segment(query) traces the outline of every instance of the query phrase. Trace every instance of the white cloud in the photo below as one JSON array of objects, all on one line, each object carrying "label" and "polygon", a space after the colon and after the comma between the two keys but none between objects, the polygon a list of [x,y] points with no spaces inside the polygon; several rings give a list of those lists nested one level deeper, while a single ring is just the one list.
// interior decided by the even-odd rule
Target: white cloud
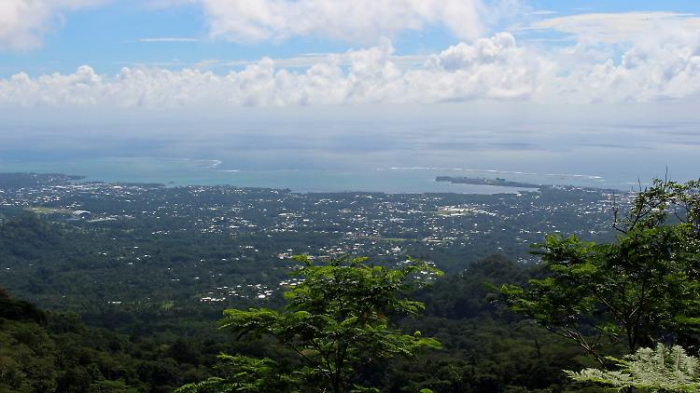
[{"label": "white cloud", "polygon": [[651,39],[658,39],[659,35],[665,35],[672,36],[700,29],[700,18],[693,15],[668,12],[632,12],[628,13],[595,13],[558,17],[541,20],[530,25],[527,29],[532,30],[551,30],[561,32],[574,37],[580,42],[591,43],[603,43],[610,44],[633,43]]},{"label": "white cloud", "polygon": [[391,38],[405,31],[418,31],[432,25],[447,29],[459,39],[470,40],[486,35],[491,27],[504,20],[510,19],[530,9],[519,0],[306,0],[148,0],[147,5],[157,9],[182,6],[200,6],[205,14],[211,38],[243,43],[251,43],[271,40],[278,41],[296,37],[322,37],[357,43],[375,43],[382,38]]},{"label": "white cloud", "polygon": [[[204,69],[222,65],[216,60],[203,61],[199,67],[175,71],[154,67],[126,67],[116,76],[99,75],[87,65],[68,75],[53,74],[33,78],[23,73],[0,80],[0,108],[21,107],[60,107],[193,108],[209,109],[247,106],[278,107],[313,105],[340,105],[390,103],[433,103],[451,101],[521,101],[539,103],[611,103],[676,101],[693,102],[700,98],[700,31],[692,28],[677,29],[676,16],[658,26],[657,33],[631,43],[623,35],[607,44],[598,39],[582,39],[570,46],[546,47],[518,43],[512,34],[506,32],[454,45],[439,53],[427,56],[420,65],[415,58],[396,56],[390,43],[384,40],[374,47],[337,54],[319,54],[276,60],[265,58],[255,62],[229,63],[238,70],[219,74]],[[686,17],[688,23],[692,23],[692,17]]]},{"label": "white cloud", "polygon": [[[298,36],[318,36],[357,42],[374,42],[381,37],[390,37],[406,30],[419,30],[430,24],[437,24],[445,26],[461,39],[471,39],[484,34],[487,9],[482,0],[336,0],[200,0],[209,19],[211,37],[240,42],[250,42],[285,39]],[[511,5],[518,2],[510,0]]]},{"label": "white cloud", "polygon": [[552,97],[564,97],[581,102],[652,102],[666,100],[677,100],[695,98],[700,94],[700,32],[695,31],[671,38],[661,38],[638,43],[623,53],[619,61],[609,58],[601,62],[584,64],[569,69],[566,78],[561,79],[566,82],[561,84],[550,92]]},{"label": "white cloud", "polygon": [[440,53],[432,56],[422,68],[408,71],[401,77],[404,88],[397,100],[407,102],[430,102],[492,100],[529,100],[536,99],[543,77],[551,67],[546,60],[517,46],[514,37],[508,33],[499,33],[489,39],[480,39],[472,44],[461,43],[451,47]]},{"label": "white cloud", "polygon": [[28,50],[41,46],[44,35],[54,27],[55,19],[63,12],[90,6],[105,2],[107,0],[1,0],[0,5],[0,49],[19,50]]},{"label": "white cloud", "polygon": [[115,77],[97,75],[93,69],[87,66],[80,67],[74,74],[66,75],[55,74],[32,78],[23,73],[0,81],[0,106],[107,106],[166,108],[189,106],[271,106],[332,105],[374,103],[432,102],[483,98],[508,99],[521,99],[532,95],[537,90],[537,75],[530,71],[523,48],[518,48],[511,34],[501,33],[489,39],[481,39],[472,44],[460,44],[432,57],[420,68],[406,70],[394,61],[393,49],[387,41],[377,47],[326,56],[302,71],[295,71],[277,67],[272,59],[265,58],[238,71],[223,75],[192,69],[173,71],[156,68],[125,68]]},{"label": "white cloud", "polygon": [[[211,38],[238,42],[257,42],[271,40],[283,40],[295,37],[321,37],[361,43],[375,43],[383,37],[392,37],[406,31],[418,31],[432,25],[444,27],[453,33],[457,38],[471,40],[484,35],[490,26],[505,18],[513,17],[521,8],[520,0],[284,0],[149,0],[143,5],[157,9],[187,5],[201,7],[205,15]],[[44,36],[63,21],[63,13],[86,7],[106,3],[112,0],[1,0],[0,5],[0,49],[19,50],[34,49],[42,45]]]},{"label": "white cloud", "polygon": [[[335,53],[310,53],[286,58],[274,58],[274,64],[277,69],[283,68],[292,69],[303,69],[311,67],[332,57],[334,58],[334,64],[341,66],[351,66],[350,58],[341,54]],[[258,60],[232,60],[210,59],[204,59],[193,65],[192,68],[202,70],[219,69],[241,67],[252,65],[258,62]],[[392,55],[389,60],[399,68],[404,70],[409,69],[414,69],[423,65],[430,57],[429,55]],[[148,64],[152,66],[157,64]]]},{"label": "white cloud", "polygon": [[670,99],[675,100],[696,97],[700,92],[700,75],[697,70],[700,59],[700,18],[694,15],[665,12],[634,12],[614,14],[586,14],[546,19],[531,25],[533,29],[557,31],[571,36],[575,44],[549,54],[555,61],[560,75],[555,86],[551,86],[546,93],[549,99],[565,99],[577,102],[651,102]]}]

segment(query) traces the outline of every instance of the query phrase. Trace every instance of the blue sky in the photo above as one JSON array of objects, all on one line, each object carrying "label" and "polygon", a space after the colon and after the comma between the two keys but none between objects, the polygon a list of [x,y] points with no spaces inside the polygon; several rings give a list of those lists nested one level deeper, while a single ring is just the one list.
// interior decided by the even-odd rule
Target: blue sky
[{"label": "blue sky", "polygon": [[[693,101],[700,92],[700,15],[700,2],[687,0],[652,1],[452,0],[157,0],[7,0],[0,4],[0,107],[121,107],[304,106],[329,103],[334,105],[495,101],[594,103]],[[580,86],[597,86],[595,91]]]},{"label": "blue sky", "polygon": [[[183,4],[166,7],[149,6],[144,1],[122,0],[76,10],[58,12],[44,23],[53,23],[52,30],[44,35],[44,42],[39,48],[7,50],[0,52],[0,76],[7,76],[23,71],[33,75],[57,72],[71,73],[80,65],[88,64],[103,73],[113,74],[125,66],[156,66],[175,69],[194,66],[203,61],[215,59],[226,61],[243,60],[256,60],[266,56],[273,58],[285,58],[311,53],[342,52],[352,48],[362,47],[362,43],[351,42],[319,36],[298,37],[274,42],[237,43],[209,37],[206,17],[198,4]],[[672,0],[663,2],[647,0],[623,1],[586,1],[534,0],[521,3],[531,12],[542,15],[521,16],[520,20],[590,13],[622,13],[634,11],[665,11],[700,14],[700,2],[689,0]],[[392,42],[397,54],[420,54],[437,52],[461,40],[441,25],[429,25],[418,31],[403,31],[393,37]],[[520,21],[515,18],[510,18],[490,27],[491,31],[505,29]],[[197,41],[169,42],[141,42],[151,38],[183,38]],[[515,32],[516,39],[542,38],[543,34]]]},{"label": "blue sky", "polygon": [[[543,173],[554,167],[570,173],[601,173],[618,168],[620,180],[647,178],[668,166],[685,178],[696,176],[700,95],[700,5],[699,1],[421,0],[1,0],[0,5],[0,165],[5,160],[150,156],[222,160],[229,169],[360,166],[366,169],[397,166],[492,168]],[[653,157],[641,164],[638,157]]]}]

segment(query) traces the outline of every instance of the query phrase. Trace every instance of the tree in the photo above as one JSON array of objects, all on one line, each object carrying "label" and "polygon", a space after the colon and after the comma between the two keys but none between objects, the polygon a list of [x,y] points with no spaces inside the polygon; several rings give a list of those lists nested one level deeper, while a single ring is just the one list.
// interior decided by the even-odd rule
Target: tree
[{"label": "tree", "polygon": [[242,336],[257,338],[270,335],[298,356],[301,367],[291,371],[281,371],[277,363],[269,359],[258,360],[237,356],[223,355],[230,367],[227,377],[182,387],[179,392],[243,392],[272,391],[269,384],[274,382],[276,391],[314,391],[325,392],[376,391],[362,386],[354,372],[364,367],[398,356],[412,356],[422,349],[441,347],[435,339],[422,337],[419,330],[409,336],[391,325],[390,316],[416,315],[424,309],[423,304],[408,297],[409,292],[429,284],[434,277],[443,273],[427,263],[410,259],[399,269],[366,265],[366,258],[340,258],[323,265],[315,265],[308,257],[297,257],[303,266],[293,273],[301,282],[285,293],[287,304],[283,312],[268,309],[226,310],[220,326]]},{"label": "tree", "polygon": [[176,391],[178,393],[217,393],[240,392],[280,392],[289,391],[299,382],[298,378],[281,373],[277,363],[269,359],[256,359],[239,355],[234,356],[223,354],[219,356],[220,362],[219,368],[228,374],[228,378],[213,377],[201,382],[186,385]]},{"label": "tree", "polygon": [[700,342],[698,325],[700,318],[700,181],[693,181],[683,184],[657,179],[651,187],[638,193],[633,200],[628,214],[622,218],[616,205],[614,227],[620,232],[614,243],[596,244],[579,240],[576,236],[565,238],[554,235],[546,237],[544,244],[538,245],[538,252],[542,257],[544,278],[530,280],[528,286],[504,285],[500,290],[502,297],[514,311],[522,313],[551,331],[575,341],[602,363],[606,362],[599,349],[607,339],[624,345],[628,353],[633,353],[641,346],[653,347],[659,342],[673,341],[689,348],[697,349]]}]

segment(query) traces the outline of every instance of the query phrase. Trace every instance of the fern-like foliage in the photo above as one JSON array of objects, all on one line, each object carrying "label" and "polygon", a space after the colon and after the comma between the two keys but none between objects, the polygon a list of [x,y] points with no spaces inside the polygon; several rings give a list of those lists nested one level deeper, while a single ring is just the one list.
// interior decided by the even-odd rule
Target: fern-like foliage
[{"label": "fern-like foliage", "polygon": [[239,355],[232,356],[222,353],[219,357],[221,363],[219,367],[223,373],[228,375],[228,379],[213,377],[201,382],[189,384],[177,389],[174,393],[261,393],[287,391],[294,392],[299,391],[290,388],[299,382],[294,377],[279,372],[277,363],[269,359],[257,359]]},{"label": "fern-like foliage", "polygon": [[585,369],[580,372],[565,371],[571,378],[577,381],[598,383],[612,386],[620,390],[632,387],[652,392],[685,392],[689,393],[700,392],[700,375],[698,367],[699,359],[687,354],[683,348],[679,346],[667,347],[659,343],[656,349],[645,348],[639,349],[636,353],[626,356],[624,360],[609,358],[614,361],[620,366],[620,370],[613,371],[594,369]]}]

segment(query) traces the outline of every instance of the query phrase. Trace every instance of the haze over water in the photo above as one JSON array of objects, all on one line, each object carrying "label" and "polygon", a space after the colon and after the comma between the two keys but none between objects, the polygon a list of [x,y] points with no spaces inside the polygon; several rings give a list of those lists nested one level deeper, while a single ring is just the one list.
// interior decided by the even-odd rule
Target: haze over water
[{"label": "haze over water", "polygon": [[0,146],[0,171],[67,172],[98,180],[291,188],[296,191],[479,192],[503,191],[433,182],[435,176],[497,177],[520,182],[628,189],[666,175],[679,182],[698,177],[700,165],[700,1],[507,0],[374,0],[370,1],[224,0],[155,0],[133,1],[75,0],[0,0]]},{"label": "haze over water", "polygon": [[684,181],[696,176],[700,138],[695,132],[695,122],[619,122],[575,123],[538,121],[522,122],[426,120],[406,121],[382,119],[371,121],[292,120],[258,120],[242,122],[207,122],[187,124],[158,121],[136,126],[124,125],[98,126],[81,124],[70,127],[43,125],[6,126],[0,134],[0,171],[60,172],[87,176],[89,180],[168,183],[178,185],[206,185],[225,184],[246,187],[288,188],[298,192],[361,191],[400,193],[441,192],[492,193],[514,190],[494,187],[440,183],[434,181],[436,176],[459,176],[497,178],[539,184],[573,185],[627,190],[668,172],[674,180]]}]

